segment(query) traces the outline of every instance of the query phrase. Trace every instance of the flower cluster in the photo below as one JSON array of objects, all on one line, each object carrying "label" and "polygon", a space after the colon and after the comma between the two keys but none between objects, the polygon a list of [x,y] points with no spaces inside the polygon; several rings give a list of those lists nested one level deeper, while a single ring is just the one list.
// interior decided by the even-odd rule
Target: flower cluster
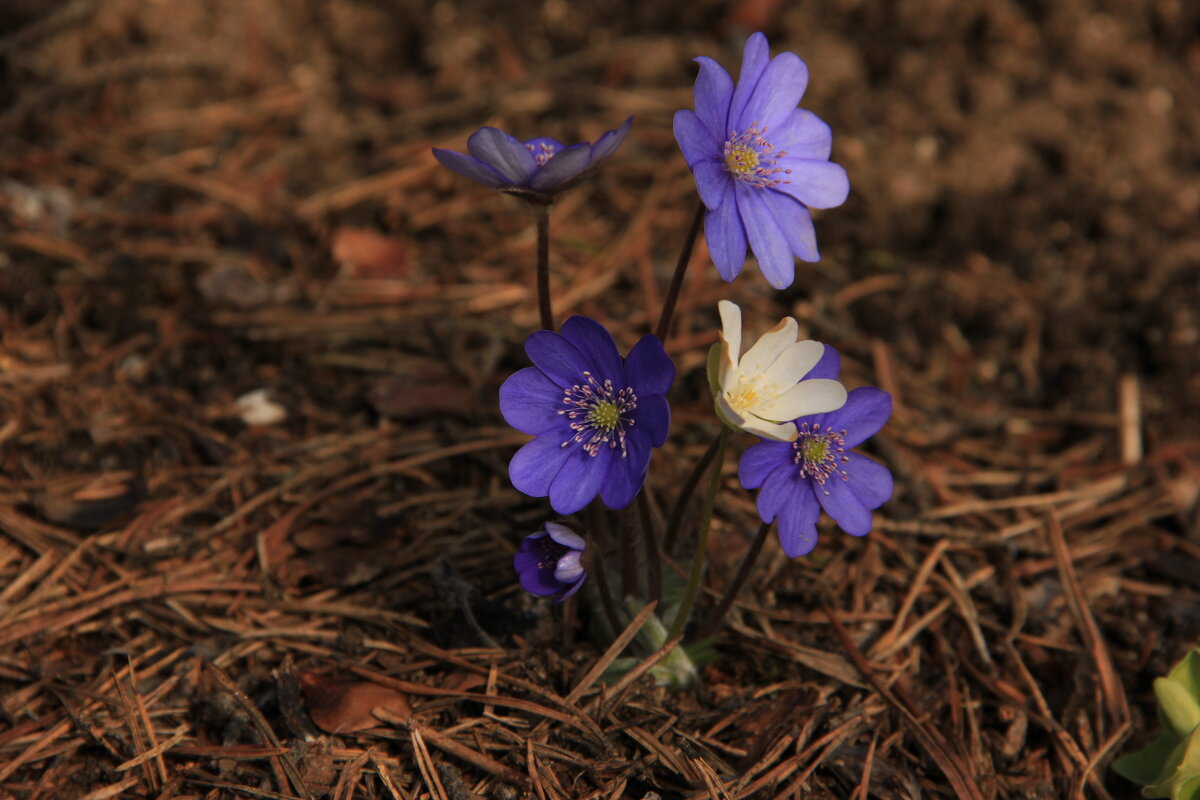
[{"label": "flower cluster", "polygon": [[[533,437],[509,461],[512,486],[531,497],[546,497],[556,513],[570,516],[597,499],[611,510],[625,508],[643,488],[653,449],[666,442],[671,417],[667,398],[676,370],[663,345],[698,225],[690,233],[655,335],[646,335],[623,357],[606,328],[588,317],[572,316],[555,333],[549,286],[548,214],[555,195],[592,174],[627,137],[633,118],[595,142],[569,145],[544,136],[522,141],[497,128],[483,127],[468,137],[467,154],[438,148],[433,154],[446,167],[484,185],[529,201],[538,212],[538,296],[543,328],[527,338],[524,349],[532,365],[511,375],[499,389],[500,410],[509,425]],[[715,414],[726,425],[710,453],[718,454],[689,584],[670,630],[656,620],[664,641],[680,634],[698,590],[713,499],[720,484],[720,462],[732,430],[760,437],[741,457],[738,474],[744,488],[757,491],[757,510],[764,523],[777,525],[781,547],[790,558],[812,551],[822,510],[847,533],[862,537],[872,528],[872,511],[892,496],[893,480],[885,466],[853,450],[884,426],[891,413],[891,396],[874,386],[847,391],[839,380],[840,357],[831,346],[801,338],[798,321],[787,316],[742,353],[742,311],[724,299],[717,304],[722,329],[707,362]],[[808,69],[799,56],[786,52],[771,58],[767,39],[759,32],[746,41],[738,81],[712,59],[700,57],[694,108],[674,115],[673,130],[700,196],[707,247],[721,277],[730,282],[741,272],[749,249],[770,286],[783,290],[794,282],[795,260],[819,260],[811,211],[843,204],[850,190],[846,170],[831,161],[832,134],[828,125],[798,105],[807,87]],[[577,593],[587,577],[583,559],[604,557],[590,551],[582,527],[572,522],[547,522],[520,544],[512,562],[527,592],[561,601]]]}]

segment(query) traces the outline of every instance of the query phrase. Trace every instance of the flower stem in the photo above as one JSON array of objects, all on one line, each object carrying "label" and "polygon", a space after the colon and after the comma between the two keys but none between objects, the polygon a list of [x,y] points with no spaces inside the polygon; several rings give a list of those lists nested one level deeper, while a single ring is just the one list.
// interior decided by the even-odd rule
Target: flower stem
[{"label": "flower stem", "polygon": [[594,502],[587,508],[590,529],[597,541],[597,547],[590,563],[596,574],[597,588],[606,617],[614,638],[624,628],[612,596],[605,565],[605,560],[610,542],[605,522],[604,511],[598,506],[598,502]]},{"label": "flower stem", "polygon": [[688,504],[705,471],[715,455],[720,441],[719,435],[712,442],[706,451],[697,462],[688,476],[677,497],[668,520],[666,533],[663,542],[663,552],[669,556],[673,552]]},{"label": "flower stem", "polygon": [[696,240],[704,217],[705,206],[699,202],[678,259],[672,280],[665,298],[655,334],[660,341],[665,341],[669,331],[677,300],[681,290],[684,277],[688,267]]},{"label": "flower stem", "polygon": [[619,513],[621,566],[621,587],[622,599],[638,596],[639,589],[637,571],[637,522],[634,508],[624,508]]},{"label": "flower stem", "polygon": [[728,442],[730,429],[723,425],[718,441],[715,462],[701,520],[700,530],[688,583],[683,601],[668,633],[667,640],[672,639],[682,634],[698,592],[706,560],[708,538],[716,496],[719,486],[726,447]]},{"label": "flower stem", "polygon": [[642,536],[646,557],[647,592],[649,602],[660,602],[662,598],[662,577],[660,556],[648,499],[645,488],[637,495],[638,510],[640,519]]},{"label": "flower stem", "polygon": [[751,572],[769,533],[772,523],[762,523],[747,553],[743,559],[734,578],[727,588],[725,593],[712,616],[705,625],[699,638],[707,638],[715,635],[720,628],[724,618]]},{"label": "flower stem", "polygon": [[544,330],[554,331],[555,327],[551,304],[549,276],[549,234],[550,204],[532,204],[536,220],[537,232],[537,288],[541,325]]}]

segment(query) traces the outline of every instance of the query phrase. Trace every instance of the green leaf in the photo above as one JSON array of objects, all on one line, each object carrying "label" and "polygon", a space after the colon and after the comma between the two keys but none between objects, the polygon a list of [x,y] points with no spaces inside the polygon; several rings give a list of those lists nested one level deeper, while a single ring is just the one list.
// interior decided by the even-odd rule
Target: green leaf
[{"label": "green leaf", "polygon": [[1113,769],[1121,776],[1137,784],[1146,785],[1156,783],[1166,771],[1169,759],[1173,752],[1182,742],[1181,738],[1169,733],[1164,733],[1143,749],[1123,756],[1112,762]]},{"label": "green leaf", "polygon": [[719,342],[711,345],[707,358],[707,376],[710,390],[715,400],[720,393],[719,369],[720,365],[721,349],[721,345]]},{"label": "green leaf", "polygon": [[[1183,674],[1178,680],[1175,675],[1181,671],[1177,667],[1168,678],[1156,678],[1153,685],[1158,701],[1163,724],[1179,737],[1188,736],[1200,723],[1200,695],[1189,686],[1189,676]],[[1179,666],[1185,666],[1189,659],[1185,659]]]},{"label": "green leaf", "polygon": [[1200,775],[1186,779],[1177,786],[1173,800],[1200,800]]},{"label": "green leaf", "polygon": [[1179,743],[1169,758],[1167,768],[1152,785],[1147,786],[1141,791],[1144,798],[1171,798],[1177,800],[1181,788],[1193,779],[1200,776],[1200,727],[1197,727],[1188,738]]}]

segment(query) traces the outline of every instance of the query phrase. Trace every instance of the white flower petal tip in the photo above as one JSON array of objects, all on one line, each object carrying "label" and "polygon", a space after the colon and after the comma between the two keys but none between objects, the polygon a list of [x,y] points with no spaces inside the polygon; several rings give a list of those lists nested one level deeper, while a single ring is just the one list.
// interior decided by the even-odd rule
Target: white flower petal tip
[{"label": "white flower petal tip", "polygon": [[741,355],[741,311],[737,305],[728,301],[719,301],[718,308],[722,323],[719,363],[716,376],[710,375],[710,384],[715,379],[715,403],[718,416],[731,426],[771,440],[789,442],[797,438],[798,432],[791,420],[811,414],[835,410],[845,403],[846,391],[838,381],[827,379],[804,379],[822,358],[825,346],[818,342],[798,339],[799,326],[794,318],[785,317]]}]

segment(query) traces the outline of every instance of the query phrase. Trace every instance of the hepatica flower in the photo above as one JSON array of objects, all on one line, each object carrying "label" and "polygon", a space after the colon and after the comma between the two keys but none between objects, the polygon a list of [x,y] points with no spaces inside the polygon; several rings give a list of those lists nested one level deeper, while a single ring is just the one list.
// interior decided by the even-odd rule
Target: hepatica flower
[{"label": "hepatica flower", "polygon": [[741,272],[748,244],[769,284],[780,290],[793,282],[795,257],[812,262],[819,260],[815,232],[809,210],[839,206],[848,196],[849,184],[844,168],[829,161],[832,135],[829,127],[812,113],[796,107],[808,83],[807,67],[797,55],[787,51],[770,60],[766,36],[756,32],[745,44],[742,66],[736,87],[728,73],[710,58],[696,58],[701,70],[695,85],[695,111],[681,110],[674,115],[674,132],[706,208],[705,233],[711,255],[721,276],[729,282]]},{"label": "hepatica flower", "polygon": [[790,443],[766,441],[748,448],[739,462],[739,478],[746,489],[760,488],[756,504],[763,522],[777,520],[780,543],[789,558],[810,553],[817,541],[816,524],[823,508],[842,530],[854,536],[866,535],[872,527],[872,511],[892,497],[893,479],[887,468],[868,457],[850,451],[882,428],[892,412],[891,395],[873,386],[851,390],[844,406],[836,411],[796,419],[798,438]]},{"label": "hepatica flower", "polygon": [[508,423],[519,430],[537,436],[514,455],[509,467],[510,478],[517,490],[534,497],[548,496],[553,509],[561,515],[578,511],[598,495],[608,508],[621,509],[635,497],[644,480],[652,449],[664,443],[671,419],[665,396],[676,372],[660,341],[652,335],[644,336],[623,359],[607,330],[589,318],[576,316],[565,321],[561,334],[543,330],[533,333],[526,341],[525,350],[535,366],[520,370],[505,381],[500,390],[500,410]]},{"label": "hepatica flower", "polygon": [[432,152],[439,162],[449,169],[486,186],[539,203],[551,203],[555,194],[574,185],[595,171],[617,148],[626,136],[632,124],[631,116],[618,128],[606,133],[593,145],[585,142],[568,146],[550,137],[536,137],[523,142],[495,127],[482,127],[469,137],[467,147],[470,155],[435,147]]},{"label": "hepatica flower", "polygon": [[715,346],[709,360],[709,378],[718,415],[729,425],[772,440],[791,442],[797,438],[798,428],[792,421],[798,417],[836,410],[846,402],[846,390],[836,379],[840,363],[836,351],[816,341],[798,339],[798,325],[794,318],[786,318],[759,339],[744,355],[740,355],[742,322],[740,308],[732,302],[722,300],[718,305],[722,326],[719,354]]},{"label": "hepatica flower", "polygon": [[541,530],[525,538],[514,556],[513,564],[524,590],[539,596],[555,595],[555,602],[561,602],[575,593],[586,579],[586,571],[581,560],[586,547],[585,540],[565,525],[553,522],[546,522]]}]

